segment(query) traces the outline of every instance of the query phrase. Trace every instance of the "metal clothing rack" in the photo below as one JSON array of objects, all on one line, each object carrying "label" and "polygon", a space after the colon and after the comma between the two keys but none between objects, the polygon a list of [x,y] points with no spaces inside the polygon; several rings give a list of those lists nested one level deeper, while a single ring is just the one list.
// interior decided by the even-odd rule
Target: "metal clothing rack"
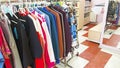
[{"label": "metal clothing rack", "polygon": [[[78,48],[78,46],[77,44],[77,46],[72,48],[71,56],[72,56],[71,58],[67,60],[65,54],[66,56],[66,47],[64,45],[64,57],[60,60],[62,64],[63,63],[65,67],[69,66],[67,67],[72,68],[74,68],[72,66],[67,63],[74,57],[73,54],[74,56],[74,51],[73,53],[74,49],[74,48]],[[18,3],[12,3],[14,5],[21,5],[25,4],[29,5],[29,3],[32,4],[32,1],[30,0],[30,2],[27,2],[28,1],[26,0],[26,2],[23,2],[22,0],[22,4],[21,2],[20,4],[21,0],[17,0],[20,2]],[[54,1],[50,0],[50,4],[53,4],[53,2]],[[67,4],[67,0],[63,1],[66,3],[64,4]],[[9,3],[11,3],[11,2],[12,1],[8,0]],[[77,40],[78,45],[80,43],[78,43],[78,38]],[[77,39],[78,37],[78,32],[77,34]],[[64,44],[65,45],[66,45],[65,41]],[[37,4],[36,0],[34,0],[36,2]],[[63,33],[65,33],[64,31]],[[46,1],[47,0],[45,0],[45,1]],[[57,0],[56,1],[57,3]],[[1,5],[1,4],[0,3],[0,5]],[[77,32],[77,31],[76,30],[76,32]],[[65,35],[64,34],[64,36],[65,36]],[[64,37],[64,39],[65,39],[65,38]],[[77,53],[77,55],[78,55],[78,54]]]},{"label": "metal clothing rack", "polygon": [[[67,60],[65,54],[66,56],[66,46],[64,46],[64,57],[59,61],[63,64],[64,64],[65,67],[74,68],[72,66],[67,63],[74,57],[73,54],[73,50],[71,53],[72,57],[71,58]],[[50,3],[53,4],[53,1],[51,0],[50,1]],[[66,3],[64,4],[67,4],[67,0],[63,1]],[[66,42],[65,42],[62,44],[66,45]],[[63,33],[66,33],[64,31],[63,29]],[[58,1],[56,0],[54,1],[56,2]],[[64,26],[63,23],[62,26]],[[74,48],[71,49],[74,50]],[[65,34],[63,35],[65,36]],[[64,38],[65,41],[65,37]],[[63,28],[64,30],[64,27]]]},{"label": "metal clothing rack", "polygon": [[[74,48],[78,48],[79,46],[78,37],[78,33],[76,29],[77,38],[76,36],[77,40],[76,38],[77,45],[74,47],[72,47],[71,58],[70,58],[67,60],[65,56],[61,61],[65,66],[66,67],[67,66],[71,68],[74,68],[72,66],[68,64],[69,61],[73,59],[74,55],[74,51],[73,53],[74,49]],[[64,4],[67,4],[67,0],[63,1],[66,3]],[[66,47],[64,45],[64,50],[66,50]],[[78,53],[75,55],[78,56],[80,54]],[[74,8],[73,3],[75,2],[72,2],[72,5]],[[65,62],[62,61],[63,59],[64,61]],[[76,18],[75,19],[76,21]],[[77,24],[76,23],[76,25],[77,25]],[[64,54],[65,54],[65,53],[64,52]]]},{"label": "metal clothing rack", "polygon": [[[69,65],[65,55],[66,55],[66,47],[64,46],[64,55],[62,59],[59,61],[64,64],[65,67],[69,66],[67,67],[71,68],[73,67]],[[50,0],[50,3],[53,4],[52,0]],[[63,44],[66,45],[66,42],[63,42]],[[64,37],[65,35],[65,33],[63,29]],[[65,40],[65,36],[64,38],[63,36],[64,40]],[[65,0],[65,4],[66,2],[66,0]],[[61,25],[64,26],[64,24]],[[56,1],[57,3],[57,0]],[[63,28],[64,30],[64,27]]]}]

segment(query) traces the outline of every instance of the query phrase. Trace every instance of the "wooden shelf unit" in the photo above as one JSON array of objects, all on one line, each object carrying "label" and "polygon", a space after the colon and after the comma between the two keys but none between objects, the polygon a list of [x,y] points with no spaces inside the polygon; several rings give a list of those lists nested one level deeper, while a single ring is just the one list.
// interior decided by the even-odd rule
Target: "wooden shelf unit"
[{"label": "wooden shelf unit", "polygon": [[85,4],[84,15],[84,24],[82,25],[85,25],[89,23],[90,22],[90,18],[91,6],[91,2],[87,0],[85,0]]},{"label": "wooden shelf unit", "polygon": [[76,15],[77,23],[77,30],[78,30],[82,29],[84,22],[84,10],[85,0],[76,0],[75,2],[74,0],[75,6],[76,7],[74,7],[76,11]]}]

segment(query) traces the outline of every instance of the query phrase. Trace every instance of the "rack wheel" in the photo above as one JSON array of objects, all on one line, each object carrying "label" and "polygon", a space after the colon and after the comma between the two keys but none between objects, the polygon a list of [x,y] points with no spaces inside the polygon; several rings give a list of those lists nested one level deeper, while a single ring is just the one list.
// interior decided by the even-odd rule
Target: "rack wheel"
[{"label": "rack wheel", "polygon": [[75,48],[78,49],[79,47],[79,45],[76,45]]},{"label": "rack wheel", "polygon": [[79,52],[77,52],[76,56],[79,56]]},{"label": "rack wheel", "polygon": [[74,47],[72,47],[71,50],[74,51]]}]

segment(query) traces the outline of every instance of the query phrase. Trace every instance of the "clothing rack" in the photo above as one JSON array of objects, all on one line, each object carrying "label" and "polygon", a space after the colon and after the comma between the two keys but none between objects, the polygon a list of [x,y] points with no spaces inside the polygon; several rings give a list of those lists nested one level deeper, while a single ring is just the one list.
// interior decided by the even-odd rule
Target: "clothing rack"
[{"label": "clothing rack", "polygon": [[[61,62],[67,65],[64,66],[69,66],[70,68],[74,68],[68,64],[69,61],[73,59],[74,55],[74,51],[73,53],[75,47],[77,49],[79,47],[78,36],[78,31],[76,30],[77,37],[76,38],[77,45],[73,47],[72,48],[71,56],[73,56],[67,60],[66,61],[66,57],[64,58],[65,62]],[[74,6],[74,2],[72,0],[72,7],[75,7]],[[79,54],[79,52],[76,52],[78,53],[74,56],[78,56]],[[65,4],[67,4],[67,0],[65,0]],[[77,25],[76,23],[75,25]],[[75,2],[76,2],[76,1],[75,0]],[[73,9],[74,9],[75,8],[73,8]],[[75,10],[75,12],[76,12],[76,11]],[[75,19],[76,21],[76,18]]]},{"label": "clothing rack", "polygon": [[[63,59],[61,59],[61,64],[62,62],[65,66],[66,67],[67,66],[71,68],[73,67],[68,64],[68,62],[74,57],[73,54],[73,50],[71,53],[72,57],[67,61],[66,56],[65,58],[66,53],[65,55],[66,49],[65,45],[64,48],[64,52],[65,50]],[[15,5],[21,5],[26,4],[24,5],[37,4],[41,4],[45,3],[45,1],[41,2],[37,3],[39,2],[33,2],[33,4],[30,0],[30,2],[27,2],[28,1],[26,0],[26,2],[19,3],[13,3],[9,2],[10,4]],[[52,4],[52,0],[50,0],[50,4]],[[67,2],[67,0],[65,0],[65,5]],[[78,44],[78,40],[77,38],[77,42]],[[47,1],[46,3],[48,3]],[[64,33],[65,33],[65,32],[64,31]],[[77,35],[77,37],[78,37],[78,36]],[[65,44],[65,43],[64,42],[64,44]],[[77,47],[76,46],[76,48],[77,48]],[[64,60],[64,61],[63,62],[63,60]]]},{"label": "clothing rack", "polygon": [[[118,26],[118,23],[115,22],[118,22],[119,19],[119,16],[118,16],[119,14],[117,15],[117,13],[119,13],[118,11],[119,11],[119,9],[118,6],[120,5],[118,4],[119,2],[117,0],[111,0],[109,1],[109,5],[108,5],[107,19],[106,19],[106,27],[105,27],[105,32],[108,29],[111,28],[113,25]],[[113,13],[111,14],[111,10],[113,10],[114,14]],[[116,14],[117,17],[114,16]],[[111,5],[114,4],[114,6]],[[111,15],[112,17],[109,17]],[[117,20],[118,17],[118,20]],[[113,8],[114,7],[114,8]],[[117,9],[118,9],[118,10]]]}]

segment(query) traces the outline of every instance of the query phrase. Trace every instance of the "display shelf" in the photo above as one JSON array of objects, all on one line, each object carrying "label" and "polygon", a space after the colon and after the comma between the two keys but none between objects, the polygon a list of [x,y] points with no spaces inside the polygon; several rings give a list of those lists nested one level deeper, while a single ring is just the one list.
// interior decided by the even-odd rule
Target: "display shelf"
[{"label": "display shelf", "polygon": [[91,5],[85,5],[85,9],[87,7],[91,7]]},{"label": "display shelf", "polygon": [[84,0],[78,0],[76,1],[71,2],[74,3],[75,7],[74,5],[74,8],[76,12],[76,16],[75,16],[77,20],[77,30],[83,29],[82,28],[85,24],[89,23],[90,19],[91,6],[91,2],[87,0],[88,1]]},{"label": "display shelf", "polygon": [[84,11],[85,7],[84,9],[85,4],[85,0],[77,0],[75,5],[77,6],[75,7],[74,7],[76,11],[76,15],[77,23],[77,30],[78,30],[82,29],[84,22]]},{"label": "display shelf", "polygon": [[89,15],[88,17],[85,17],[84,20],[84,25],[88,24],[90,20],[90,19]]},{"label": "display shelf", "polygon": [[92,12],[90,11],[85,11],[84,14]]},{"label": "display shelf", "polygon": [[84,25],[85,25],[90,22],[90,18],[91,6],[91,2],[89,0],[85,0],[85,4],[84,9],[85,7],[84,12]]}]

